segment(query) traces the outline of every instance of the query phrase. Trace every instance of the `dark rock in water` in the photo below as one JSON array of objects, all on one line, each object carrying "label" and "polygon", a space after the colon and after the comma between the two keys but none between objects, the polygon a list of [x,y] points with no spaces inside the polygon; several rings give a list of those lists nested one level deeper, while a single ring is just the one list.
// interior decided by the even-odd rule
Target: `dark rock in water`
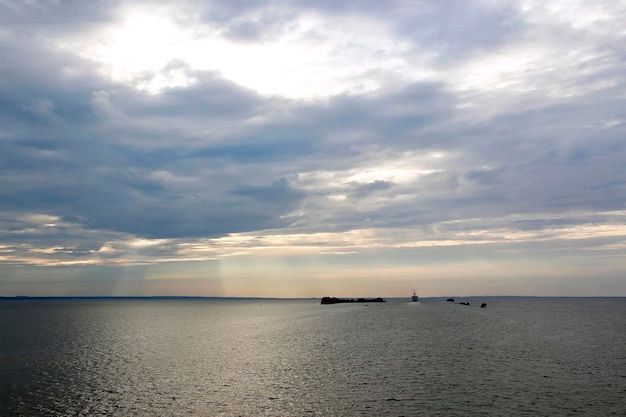
[{"label": "dark rock in water", "polygon": [[348,303],[353,303],[376,302],[386,302],[382,297],[374,298],[364,298],[352,299],[332,297],[323,297],[321,300],[321,304],[325,304]]},{"label": "dark rock in water", "polygon": [[469,306],[471,304],[468,302],[461,302],[458,304],[465,305]]},{"label": "dark rock in water", "polygon": [[450,302],[455,302],[455,299],[453,298],[449,298],[445,301]]},{"label": "dark rock in water", "polygon": [[482,303],[480,307],[481,308],[486,308],[487,304],[486,303]]}]

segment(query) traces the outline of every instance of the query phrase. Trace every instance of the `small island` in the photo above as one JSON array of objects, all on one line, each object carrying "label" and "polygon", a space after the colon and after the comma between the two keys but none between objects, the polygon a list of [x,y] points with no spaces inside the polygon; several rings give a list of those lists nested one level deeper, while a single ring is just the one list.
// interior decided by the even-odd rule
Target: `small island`
[{"label": "small island", "polygon": [[374,298],[364,298],[350,299],[346,298],[328,297],[323,297],[321,300],[321,304],[326,304],[349,303],[354,303],[377,302],[386,302],[382,297]]}]

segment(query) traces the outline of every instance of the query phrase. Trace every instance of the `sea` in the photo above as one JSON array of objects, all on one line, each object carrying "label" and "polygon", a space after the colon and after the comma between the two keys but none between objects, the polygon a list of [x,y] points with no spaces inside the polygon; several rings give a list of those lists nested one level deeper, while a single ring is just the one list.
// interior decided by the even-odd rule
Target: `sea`
[{"label": "sea", "polygon": [[612,416],[626,416],[626,298],[475,297],[447,302],[445,298],[423,298],[415,303],[408,298],[379,302],[321,305],[319,299],[24,299],[0,301],[0,416]]}]

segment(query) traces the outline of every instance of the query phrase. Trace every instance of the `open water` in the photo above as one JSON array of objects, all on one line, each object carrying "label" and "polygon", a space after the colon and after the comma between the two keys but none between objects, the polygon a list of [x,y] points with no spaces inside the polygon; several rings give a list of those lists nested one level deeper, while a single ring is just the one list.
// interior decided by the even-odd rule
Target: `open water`
[{"label": "open water", "polygon": [[[0,300],[0,416],[448,416],[626,416],[626,298],[476,298],[467,306],[447,302],[443,299],[422,299],[418,304],[399,299],[383,303],[320,305],[318,300]],[[476,307],[486,301],[487,308]]]}]

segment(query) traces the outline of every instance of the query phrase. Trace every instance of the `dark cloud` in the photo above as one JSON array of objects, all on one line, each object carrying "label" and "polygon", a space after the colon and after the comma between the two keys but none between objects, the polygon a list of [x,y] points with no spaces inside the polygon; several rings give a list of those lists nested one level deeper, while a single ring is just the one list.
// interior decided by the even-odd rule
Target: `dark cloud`
[{"label": "dark cloud", "polygon": [[285,178],[282,178],[268,186],[260,186],[262,185],[237,187],[233,192],[236,194],[250,198],[257,202],[274,206],[276,209],[281,208],[283,210],[287,207],[293,206],[293,204],[302,198],[302,193],[293,189]]},{"label": "dark cloud", "polygon": [[396,12],[398,23],[396,27],[399,33],[411,39],[421,47],[436,51],[442,61],[447,63],[480,50],[496,48],[515,38],[519,35],[524,24],[514,4],[470,2],[459,0],[449,0],[440,2],[413,2],[400,6]]},{"label": "dark cloud", "polygon": [[116,4],[116,1],[106,1],[84,2],[77,0],[56,1],[52,0],[41,0],[39,1],[26,1],[4,2],[0,5],[0,23],[9,27],[17,33],[27,33],[40,32],[43,27],[45,31],[56,32],[66,32],[70,30],[79,30],[95,22],[111,19],[113,10],[111,6]]}]

